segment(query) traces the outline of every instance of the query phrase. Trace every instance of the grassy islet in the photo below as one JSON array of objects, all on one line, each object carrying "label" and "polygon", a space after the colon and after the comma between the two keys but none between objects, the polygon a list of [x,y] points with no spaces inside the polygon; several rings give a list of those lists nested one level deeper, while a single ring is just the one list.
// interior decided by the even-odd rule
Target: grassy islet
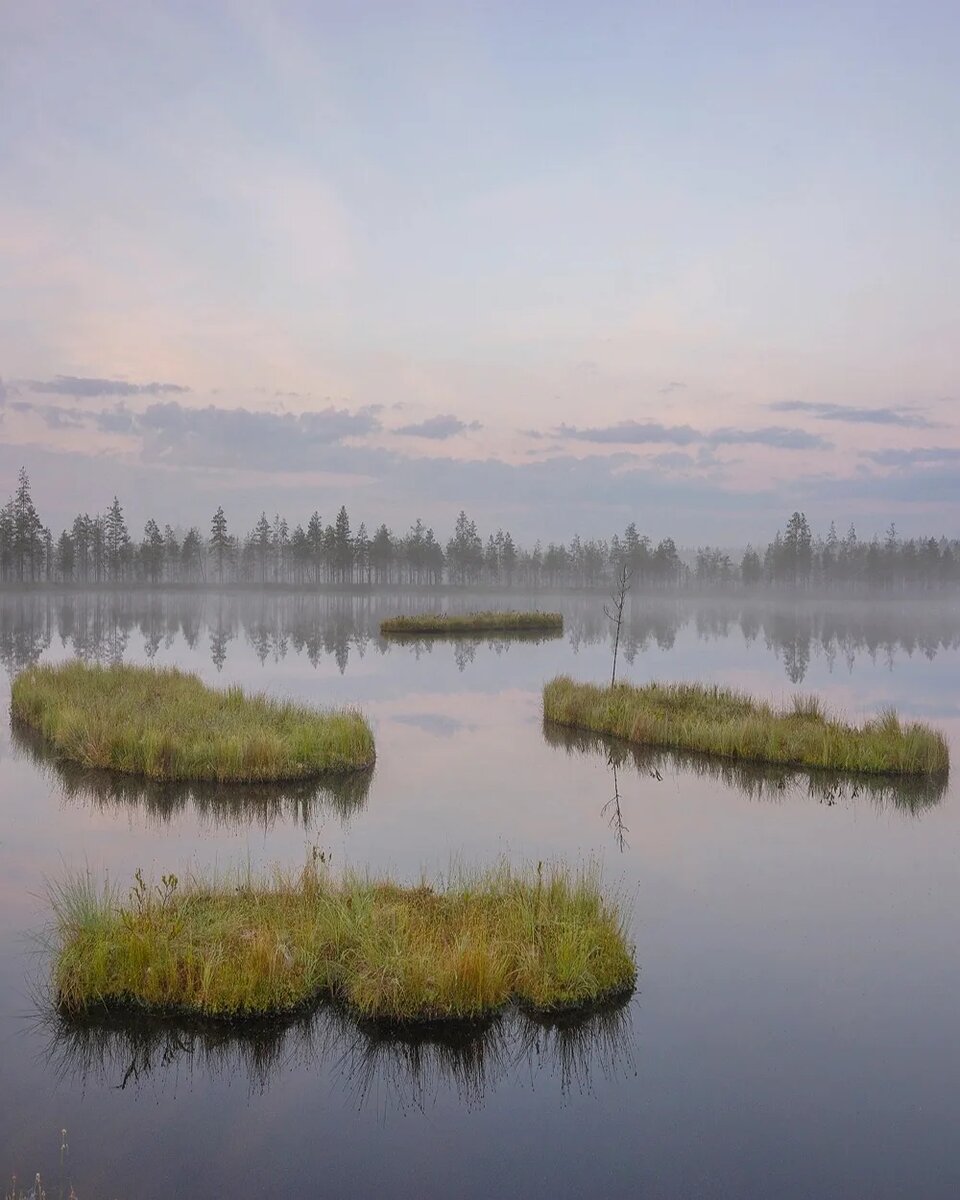
[{"label": "grassy islet", "polygon": [[193,880],[182,886],[170,875],[154,888],[139,875],[128,899],[82,875],[53,888],[55,920],[54,990],[60,1011],[75,1014],[106,1006],[234,1019],[288,1013],[326,999],[341,1003],[359,1017],[398,1022],[479,1019],[514,1001],[538,1013],[572,1010],[629,991],[635,982],[635,965],[626,935],[624,907],[602,894],[597,866],[580,869],[541,865],[536,871],[515,871],[504,863],[477,875],[458,872],[438,888],[424,881],[412,888],[358,874],[335,878],[316,855],[298,875],[215,883]]},{"label": "grassy islet", "polygon": [[828,713],[816,697],[797,697],[790,707],[778,708],[733,689],[689,683],[600,686],[558,676],[543,688],[543,717],[562,726],[620,738],[636,744],[712,754],[728,759],[875,774],[908,775],[937,775],[949,770],[949,753],[944,735],[925,724],[902,722],[892,710],[856,726]]},{"label": "grassy islet", "polygon": [[84,768],[101,768],[158,781],[201,781],[221,783],[270,783],[307,779],[325,773],[367,769],[376,757],[371,729],[361,713],[346,709],[324,711],[262,695],[249,695],[237,686],[222,691],[206,686],[197,676],[177,670],[127,665],[106,666],[73,661],[60,665],[39,665],[28,668],[12,682],[11,716],[37,732],[57,755]]}]

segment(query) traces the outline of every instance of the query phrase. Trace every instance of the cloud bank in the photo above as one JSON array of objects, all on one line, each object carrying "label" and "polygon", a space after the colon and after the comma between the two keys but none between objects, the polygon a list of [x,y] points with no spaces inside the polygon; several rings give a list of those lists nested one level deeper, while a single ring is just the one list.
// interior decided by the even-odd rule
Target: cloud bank
[{"label": "cloud bank", "polygon": [[778,426],[771,426],[754,429],[727,427],[711,431],[700,431],[688,425],[666,425],[656,422],[639,422],[629,420],[605,426],[583,428],[562,424],[552,431],[552,436],[573,440],[599,444],[630,445],[660,444],[687,445],[701,443],[713,446],[730,445],[759,445],[773,448],[793,450],[826,449],[831,444],[821,437],[803,430]]},{"label": "cloud bank", "polygon": [[897,408],[891,407],[880,407],[866,408],[834,403],[795,401],[781,401],[769,405],[771,411],[807,414],[820,420],[858,424],[871,424],[913,428],[934,428],[938,425],[910,407]]},{"label": "cloud bank", "polygon": [[140,384],[122,380],[58,375],[50,380],[19,380],[21,386],[31,392],[52,395],[70,396],[79,399],[114,397],[157,396],[171,394],[184,394],[190,391],[189,387],[167,382],[152,382]]},{"label": "cloud bank", "polygon": [[142,414],[119,412],[105,414],[106,422],[126,422],[124,431],[142,436],[142,457],[149,461],[161,461],[183,465],[205,465],[279,471],[323,469],[322,453],[345,439],[379,431],[380,421],[373,406],[354,411],[333,407],[297,414],[282,414],[239,408],[224,408],[211,405],[201,408],[188,408],[173,400],[150,405]]},{"label": "cloud bank", "polygon": [[412,423],[396,428],[392,432],[405,436],[410,436],[438,440],[444,440],[468,431],[476,431],[482,428],[481,422],[475,421],[465,422],[451,414],[443,414],[429,418],[417,423]]}]

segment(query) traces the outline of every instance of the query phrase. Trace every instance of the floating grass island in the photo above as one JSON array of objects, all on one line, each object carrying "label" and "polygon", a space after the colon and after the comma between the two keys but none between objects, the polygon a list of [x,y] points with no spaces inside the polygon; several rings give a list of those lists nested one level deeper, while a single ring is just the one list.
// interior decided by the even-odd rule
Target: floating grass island
[{"label": "floating grass island", "polygon": [[366,805],[375,769],[328,772],[310,778],[268,783],[245,783],[190,780],[170,782],[99,768],[84,767],[59,756],[38,732],[19,720],[11,724],[11,745],[17,755],[29,759],[68,803],[104,811],[141,811],[152,823],[169,824],[190,809],[205,822],[218,826],[272,825],[281,818],[306,829],[313,828],[321,814],[347,821]]},{"label": "floating grass island", "polygon": [[512,1076],[535,1082],[539,1076],[559,1080],[563,1092],[590,1090],[592,1075],[627,1078],[635,1073],[635,1043],[629,992],[602,1003],[568,1012],[540,1014],[513,1005],[487,1019],[461,1022],[397,1023],[358,1020],[337,1005],[325,1005],[286,1016],[232,1021],[101,1008],[73,1016],[43,1006],[39,1022],[47,1037],[44,1055],[60,1077],[83,1085],[115,1086],[118,1079],[139,1088],[200,1064],[210,1076],[231,1080],[238,1072],[256,1092],[263,1093],[295,1064],[314,1073],[324,1070],[340,1080],[360,1106],[373,1101],[380,1115],[395,1104],[403,1111],[424,1109],[442,1087],[475,1107]]},{"label": "floating grass island", "polygon": [[544,719],[542,732],[546,743],[571,755],[602,756],[612,770],[627,766],[641,776],[661,780],[682,771],[697,777],[715,780],[754,800],[771,799],[779,802],[788,794],[807,797],[827,805],[862,798],[880,808],[888,807],[918,816],[939,804],[947,794],[950,773],[897,775],[849,771],[727,758],[713,754],[647,745],[581,729],[574,729]]},{"label": "floating grass island", "polygon": [[511,1002],[538,1013],[572,1011],[631,991],[636,973],[621,906],[603,896],[596,867],[573,872],[559,866],[518,873],[503,865],[483,874],[452,879],[444,887],[407,887],[356,875],[334,880],[316,856],[297,877],[276,876],[268,883],[243,878],[228,885],[194,881],[182,887],[169,875],[158,888],[146,886],[140,873],[126,903],[111,889],[79,876],[55,888],[52,897],[56,919],[55,992],[60,1013],[78,1015],[105,1008],[234,1020],[288,1014],[330,999],[362,1018],[395,1022],[474,1020],[495,1013]]},{"label": "floating grass island", "polygon": [[380,631],[382,635],[461,635],[481,633],[508,632],[520,633],[535,632],[563,633],[563,614],[537,611],[498,611],[494,612],[481,612],[458,615],[444,614],[420,614],[392,617],[381,622]]},{"label": "floating grass island", "polygon": [[561,675],[543,687],[543,718],[566,727],[622,738],[632,743],[716,755],[727,759],[874,774],[935,776],[949,770],[948,744],[941,733],[922,723],[903,723],[892,710],[861,725],[851,725],[827,713],[816,697],[796,698],[791,708],[778,709],[731,689],[693,684],[661,684],[600,686],[580,683]]},{"label": "floating grass island", "polygon": [[277,783],[313,778],[327,772],[342,772],[369,768],[375,759],[373,736],[363,715],[349,710],[320,710],[259,695],[248,695],[236,686],[223,691],[207,687],[197,676],[176,670],[121,665],[103,666],[74,661],[61,666],[31,666],[12,682],[11,716],[37,732],[58,757],[86,768],[101,768],[158,781],[190,781],[224,783]]}]

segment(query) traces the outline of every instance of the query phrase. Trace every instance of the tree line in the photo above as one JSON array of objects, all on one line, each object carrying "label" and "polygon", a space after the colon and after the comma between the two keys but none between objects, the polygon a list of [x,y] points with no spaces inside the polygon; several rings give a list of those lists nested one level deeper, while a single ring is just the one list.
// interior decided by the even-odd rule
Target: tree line
[{"label": "tree line", "polygon": [[657,590],[767,588],[890,591],[940,591],[960,585],[960,540],[940,537],[902,539],[892,524],[883,538],[860,539],[852,525],[842,539],[832,523],[826,536],[814,536],[804,513],[795,511],[770,544],[735,555],[710,545],[699,548],[691,562],[683,561],[672,537],[654,543],[632,523],[609,539],[580,539],[522,547],[502,528],[484,539],[474,521],[461,511],[445,544],[419,518],[406,533],[397,534],[381,523],[371,534],[363,521],[354,529],[345,505],[325,524],[318,511],[292,528],[284,516],[262,514],[251,530],[232,531],[223,508],[219,506],[207,526],[178,529],[150,517],[139,537],[131,532],[118,497],[101,514],[80,513],[56,538],[38,514],[26,470],[20,469],[15,490],[0,512],[0,585],[236,585],[542,587],[607,588],[625,569],[634,586]]}]

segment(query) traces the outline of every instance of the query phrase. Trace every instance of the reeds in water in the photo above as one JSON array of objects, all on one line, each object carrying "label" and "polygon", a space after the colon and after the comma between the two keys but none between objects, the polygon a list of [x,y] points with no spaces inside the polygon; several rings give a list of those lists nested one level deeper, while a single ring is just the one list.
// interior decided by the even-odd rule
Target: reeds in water
[{"label": "reeds in water", "polygon": [[182,887],[169,875],[156,887],[147,886],[140,874],[128,900],[77,876],[52,891],[57,930],[54,981],[58,1005],[64,1013],[82,1013],[100,1006],[232,1018],[288,1013],[326,998],[340,1002],[359,1017],[399,1022],[478,1019],[513,1001],[541,1013],[575,1009],[630,990],[636,975],[622,906],[602,894],[597,867],[575,871],[558,866],[518,873],[503,865],[476,875],[460,874],[437,888],[424,883],[412,888],[353,874],[335,880],[316,856],[296,878],[279,875],[267,883],[249,878],[223,885],[194,881]]},{"label": "reeds in water", "polygon": [[938,775],[949,770],[949,753],[944,735],[923,723],[903,723],[892,710],[856,726],[828,713],[815,697],[797,698],[791,707],[779,709],[734,690],[714,686],[651,683],[640,686],[619,683],[612,687],[579,683],[562,675],[543,687],[543,718],[563,726],[621,738],[636,744],[712,754],[728,759],[875,774],[908,775]]},{"label": "reeds in water", "polygon": [[329,771],[338,772],[368,768],[375,759],[373,735],[362,714],[348,709],[324,710],[244,692],[237,686],[222,691],[208,687],[196,676],[177,670],[123,665],[103,666],[74,661],[61,665],[31,666],[12,682],[11,717],[37,731],[57,755],[84,768],[102,768],[161,781],[203,781],[221,783],[265,783],[308,779]]}]

